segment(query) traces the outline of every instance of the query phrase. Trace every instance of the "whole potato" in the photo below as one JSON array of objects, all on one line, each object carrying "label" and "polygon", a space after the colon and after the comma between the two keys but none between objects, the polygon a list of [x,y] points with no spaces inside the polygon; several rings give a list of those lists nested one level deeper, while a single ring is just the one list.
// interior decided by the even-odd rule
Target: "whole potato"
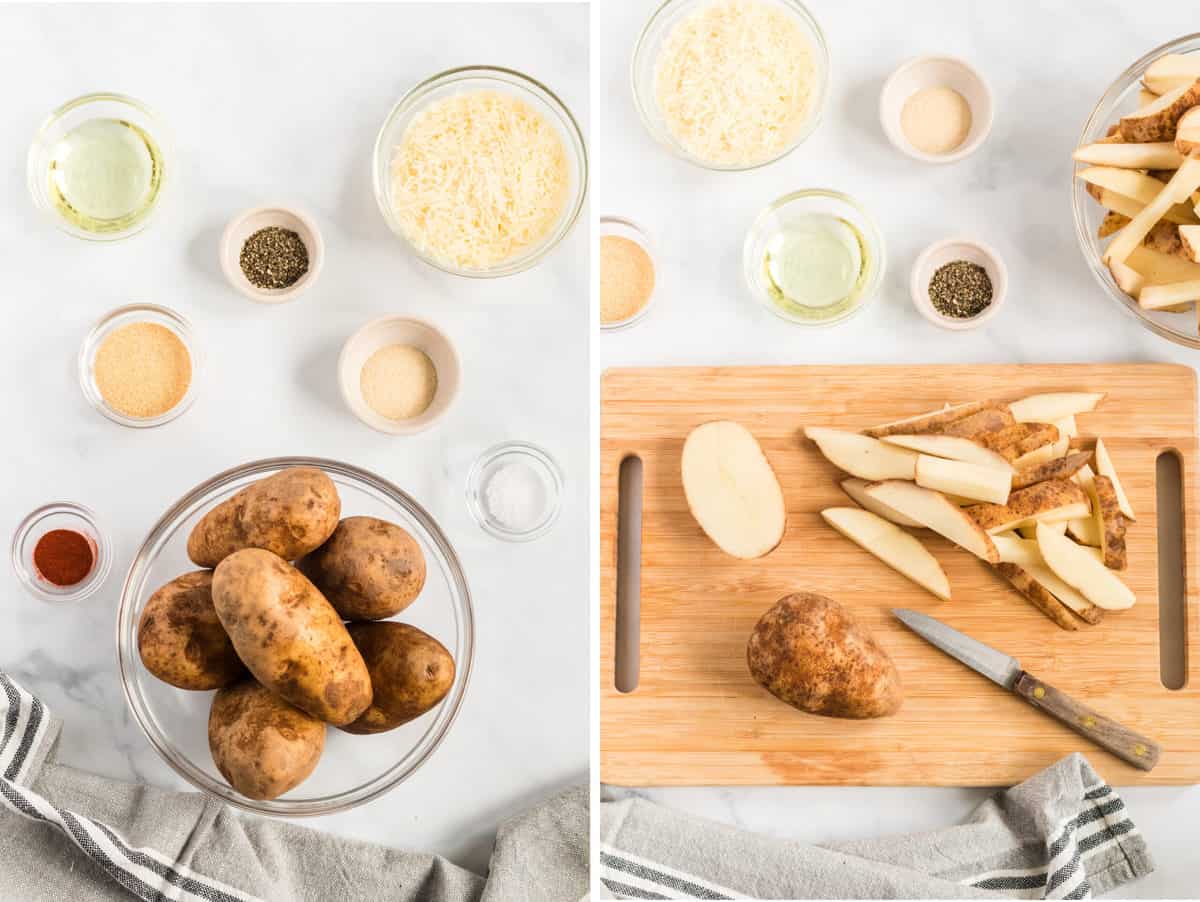
[{"label": "whole potato", "polygon": [[342,520],[331,536],[321,547],[297,562],[297,566],[321,591],[343,618],[350,620],[377,620],[393,616],[407,607],[417,597],[424,585],[426,574],[425,560],[416,539],[400,526],[373,517],[357,516]]},{"label": "whole potato", "polygon": [[298,570],[271,552],[260,549],[242,549],[223,559],[213,575],[213,606],[241,659],[259,682],[295,706],[328,723],[341,725],[354,721],[371,703],[372,693],[370,677],[362,657],[334,608]]},{"label": "whole potato", "polygon": [[826,597],[811,593],[799,593],[783,597],[765,613],[758,622],[748,642],[747,659],[752,677],[780,700],[808,713],[847,718],[871,718],[894,714],[902,704],[903,692],[899,675],[889,655],[843,606]]},{"label": "whole potato", "polygon": [[249,485],[207,513],[195,526],[188,539],[188,556],[200,567],[214,567],[233,552],[246,548],[262,548],[290,562],[316,549],[334,532],[340,516],[340,498],[332,481],[322,470],[312,467],[296,467],[283,470]]},{"label": "whole potato", "polygon": [[326,727],[323,722],[291,705],[252,679],[216,692],[210,711],[208,730],[210,751],[217,768],[234,789],[250,799],[267,800],[276,798],[301,784],[315,769],[324,748]]},{"label": "whole potato", "polygon": [[414,626],[392,621],[353,623],[347,629],[367,664],[374,691],[373,702],[358,719],[341,728],[347,732],[361,734],[385,732],[410,721],[427,712],[445,697],[455,680],[455,663],[448,650],[438,641]]},{"label": "whole potato", "polygon": [[146,668],[160,680],[185,690],[214,690],[233,684],[246,676],[246,671],[217,615],[212,598],[212,571],[203,570],[183,574],[154,592],[142,612],[138,632],[138,646],[141,659]]}]

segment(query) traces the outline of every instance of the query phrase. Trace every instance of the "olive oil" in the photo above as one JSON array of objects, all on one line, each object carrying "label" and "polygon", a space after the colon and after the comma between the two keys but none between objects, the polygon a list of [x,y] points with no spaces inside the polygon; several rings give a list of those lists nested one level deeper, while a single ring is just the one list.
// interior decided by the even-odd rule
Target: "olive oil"
[{"label": "olive oil", "polygon": [[871,268],[864,237],[852,223],[829,214],[813,214],[790,223],[768,241],[763,264],[768,292],[776,305],[791,315],[814,320],[833,319],[859,302]]},{"label": "olive oil", "polygon": [[121,119],[101,118],[86,121],[65,134],[51,149],[48,178],[50,198],[56,209],[68,222],[85,231],[102,234],[128,230],[150,214],[159,196],[163,175],[163,162],[160,148],[149,134],[137,125]]}]

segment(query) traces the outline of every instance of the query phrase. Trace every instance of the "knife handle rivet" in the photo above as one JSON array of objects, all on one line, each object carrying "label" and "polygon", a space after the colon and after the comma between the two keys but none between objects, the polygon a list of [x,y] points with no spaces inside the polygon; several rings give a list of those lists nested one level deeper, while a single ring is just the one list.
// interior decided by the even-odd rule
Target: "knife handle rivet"
[{"label": "knife handle rivet", "polygon": [[1095,718],[1089,715],[1085,716],[1081,719],[1081,725],[1085,728],[1090,729],[1096,727],[1096,723]]},{"label": "knife handle rivet", "polygon": [[1148,751],[1147,747],[1142,743],[1138,743],[1133,747],[1133,751],[1136,756],[1140,757],[1144,757],[1147,755]]},{"label": "knife handle rivet", "polygon": [[1039,699],[1044,698],[1046,693],[1044,687],[1039,686],[1033,689],[1033,696]]}]

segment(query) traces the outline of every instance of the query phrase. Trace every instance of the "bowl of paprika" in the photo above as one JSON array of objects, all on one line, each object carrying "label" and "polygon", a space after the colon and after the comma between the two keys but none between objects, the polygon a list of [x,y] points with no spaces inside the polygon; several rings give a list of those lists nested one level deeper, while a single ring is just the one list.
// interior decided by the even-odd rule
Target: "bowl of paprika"
[{"label": "bowl of paprika", "polygon": [[80,601],[93,593],[105,582],[111,563],[111,546],[94,513],[84,506],[68,502],[55,502],[39,508],[27,516],[17,529],[12,542],[12,563],[19,580],[31,594],[40,599],[52,602]]}]

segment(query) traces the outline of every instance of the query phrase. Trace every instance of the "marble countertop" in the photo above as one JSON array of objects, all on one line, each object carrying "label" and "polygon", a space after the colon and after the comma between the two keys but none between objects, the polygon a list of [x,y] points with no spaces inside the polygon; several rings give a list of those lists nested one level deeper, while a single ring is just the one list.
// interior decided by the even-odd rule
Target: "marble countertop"
[{"label": "marble countertop", "polygon": [[[601,336],[599,366],[731,364],[1167,361],[1196,366],[1200,356],[1152,335],[1100,291],[1078,251],[1069,209],[1070,152],[1098,96],[1128,63],[1163,42],[1195,30],[1194,7],[1181,1],[1145,7],[1106,0],[1088,5],[1086,13],[1067,1],[1008,4],[809,0],[831,48],[832,88],[822,123],[805,145],[780,162],[743,174],[712,173],[682,162],[652,140],[639,119],[629,91],[629,55],[652,4],[636,0],[603,0],[595,15],[595,141],[603,150],[595,174],[601,214],[628,217],[648,228],[658,243],[662,292],[646,319],[634,328]],[[843,326],[818,331],[791,327],[756,304],[744,284],[740,265],[742,236],[759,210],[780,195],[804,187],[834,187],[862,200],[886,234],[888,269],[881,292],[868,309]],[[929,829],[959,820],[988,794],[983,789],[762,787],[637,790],[640,795],[705,816],[782,837],[817,842]],[[878,99],[883,80],[901,61],[925,53],[961,56],[980,68],[992,85],[997,109],[993,133],[978,154],[959,164],[933,167],[904,157],[887,142],[878,123]],[[910,303],[907,283],[910,264],[925,245],[958,234],[974,236],[996,248],[1007,263],[1010,280],[1007,307],[988,325],[970,333],[949,333],[923,320]],[[1200,822],[1200,788],[1128,788],[1122,791],[1159,864],[1156,873],[1121,894],[1149,898],[1193,896],[1200,866],[1192,836]]]},{"label": "marble countertop", "polygon": [[[0,266],[6,323],[0,333],[0,409],[6,429],[0,449],[0,529],[7,538],[27,511],[55,499],[88,504],[107,522],[115,548],[114,567],[102,591],[78,606],[54,607],[26,596],[7,565],[0,574],[0,664],[65,718],[59,760],[117,778],[186,788],[149,745],[128,713],[116,671],[114,619],[123,574],[151,524],[184,492],[222,469],[253,459],[286,454],[328,456],[374,470],[407,490],[437,518],[462,559],[475,599],[478,646],[472,684],[445,745],[409,781],[376,803],[305,824],[361,839],[439,853],[482,873],[499,821],[558,789],[588,779],[588,675],[580,660],[588,641],[589,422],[587,220],[541,266],[515,277],[475,281],[446,276],[421,263],[389,232],[374,203],[369,170],[375,134],[394,102],[415,82],[450,67],[486,62],[521,69],[555,89],[586,126],[588,119],[588,10],[580,5],[475,7],[465,29],[462,10],[436,4],[0,6],[0,84],[7,85],[0,113]],[[111,245],[81,242],[58,231],[34,210],[23,178],[27,144],[49,110],[78,95],[103,89],[128,93],[156,107],[174,134],[177,176],[155,224],[134,239]],[[75,354],[90,325],[109,309],[137,300],[167,305],[191,318],[208,353],[197,402],[180,420],[152,430],[122,429],[88,407],[75,380]],[[343,341],[368,318],[399,312],[430,318],[451,335],[464,362],[464,389],[445,421],[419,437],[390,437],[370,431],[343,407],[336,384],[336,359]],[[313,213],[327,241],[325,269],[316,286],[294,304],[257,306],[228,288],[218,267],[217,240],[228,218],[246,207],[278,200],[295,202]],[[558,459],[568,476],[563,514],[552,534],[524,546],[500,542],[479,530],[464,506],[465,474],[479,452],[508,438],[534,441]]]}]

